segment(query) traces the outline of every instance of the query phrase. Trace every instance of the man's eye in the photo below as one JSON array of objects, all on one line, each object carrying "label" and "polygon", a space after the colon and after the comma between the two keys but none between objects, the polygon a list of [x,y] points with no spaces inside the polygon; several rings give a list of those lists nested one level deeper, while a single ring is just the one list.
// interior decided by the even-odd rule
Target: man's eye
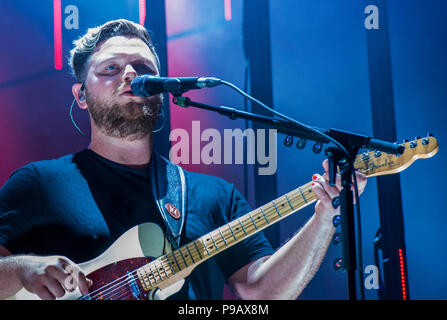
[{"label": "man's eye", "polygon": [[110,65],[106,67],[106,71],[114,71],[118,70],[118,67],[115,65]]}]

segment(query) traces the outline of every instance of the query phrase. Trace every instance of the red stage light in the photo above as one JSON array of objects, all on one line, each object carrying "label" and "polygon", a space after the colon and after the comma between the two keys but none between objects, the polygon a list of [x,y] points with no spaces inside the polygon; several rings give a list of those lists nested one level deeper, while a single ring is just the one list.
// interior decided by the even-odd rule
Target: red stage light
[{"label": "red stage light", "polygon": [[407,288],[406,290],[407,284],[406,286],[405,268],[403,254],[403,250],[399,248],[398,250],[399,256],[400,267],[401,277],[402,298],[403,300],[407,300],[407,292],[406,294]]},{"label": "red stage light", "polygon": [[56,70],[61,70],[63,65],[62,58],[62,36],[61,13],[61,0],[53,0],[54,27],[54,65]]},{"label": "red stage light", "polygon": [[146,14],[146,0],[139,0],[139,24],[143,26],[144,26],[145,22]]},{"label": "red stage light", "polygon": [[231,0],[224,0],[225,15],[225,19],[226,21],[230,21],[232,18],[231,4]]}]

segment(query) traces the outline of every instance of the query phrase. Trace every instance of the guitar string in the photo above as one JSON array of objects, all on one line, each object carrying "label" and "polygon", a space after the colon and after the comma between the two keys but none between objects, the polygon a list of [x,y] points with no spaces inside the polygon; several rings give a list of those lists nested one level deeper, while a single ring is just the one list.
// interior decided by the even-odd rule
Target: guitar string
[{"label": "guitar string", "polygon": [[[91,298],[96,298],[99,296],[104,299],[109,297],[111,292],[112,293],[114,292],[118,289],[123,285],[127,285],[128,283],[127,278],[129,273],[127,273],[127,274],[121,277],[106,285],[101,287],[90,293],[87,295]],[[160,261],[160,263],[162,263],[168,261],[167,257],[163,255],[162,260],[164,259],[166,261]],[[131,274],[139,276],[137,274],[138,269],[130,273]],[[152,278],[153,276],[154,280],[157,279],[156,275],[152,273]],[[266,212],[267,215],[269,215],[275,211],[271,210],[271,212]],[[155,264],[155,260],[149,263],[150,264]],[[166,277],[170,277],[169,276],[166,272]],[[218,241],[222,242],[222,240]],[[185,268],[187,265],[186,263]],[[245,227],[247,226],[246,224]],[[176,270],[171,270],[174,271]],[[150,279],[150,274],[149,277]],[[164,279],[159,279],[162,280]]]},{"label": "guitar string", "polygon": [[[217,232],[221,233],[219,229],[226,227],[224,226],[219,228],[217,229],[219,230],[214,230],[208,234],[201,237],[203,241],[203,237],[208,242],[211,238],[212,239],[216,247],[215,251],[219,250],[218,247],[222,245],[222,241],[224,246],[227,246],[225,239],[227,239],[228,238],[224,235],[229,229],[224,230],[223,235],[223,237],[217,233]],[[254,227],[257,231],[257,224],[252,221],[250,221],[250,218],[245,215],[239,218],[242,220],[245,218],[245,223],[241,223],[241,224],[244,230],[244,228]],[[264,208],[264,214],[265,212],[268,216],[271,212],[275,215],[276,215],[278,210],[275,207],[274,211],[271,205],[267,208]],[[275,201],[282,206],[286,205],[286,200],[284,200],[285,196],[284,196],[271,202],[273,203]],[[233,221],[229,223],[229,224],[231,228],[231,223],[236,224],[236,226],[234,224],[233,227],[237,227],[236,228],[236,232],[242,233],[242,232],[246,233],[246,230],[240,231],[238,226],[240,225],[236,222]],[[364,162],[364,161],[359,155],[358,160],[356,160],[354,164],[358,164],[362,162]],[[252,213],[253,211],[249,214],[252,215],[259,215],[260,213],[259,212],[255,213]],[[368,170],[360,169],[356,170],[359,171],[365,171],[361,173],[363,173],[367,171]],[[207,246],[208,250],[213,248],[212,244],[211,246]],[[249,230],[250,235],[251,234],[253,230]],[[193,261],[195,260],[193,254],[192,257]],[[308,186],[303,186],[300,188],[304,188]],[[310,198],[306,201],[310,202]],[[288,194],[290,195],[292,192]],[[200,252],[198,252],[199,254],[200,256]],[[197,254],[195,257],[197,258]],[[293,191],[296,192],[296,190]],[[298,205],[301,206],[301,204]],[[187,246],[191,244],[186,245]],[[188,249],[188,247],[185,248]],[[247,223],[248,220],[248,225]],[[261,226],[262,227],[265,225]]]},{"label": "guitar string", "polygon": [[[214,238],[215,246],[217,243],[219,248],[223,241],[223,245],[227,246],[225,239],[227,239],[226,235],[225,237],[225,232],[228,232],[228,229],[223,231],[223,237],[216,232],[220,232],[219,228],[217,231],[215,230],[206,235],[205,235],[200,238],[205,238],[207,242],[208,241]],[[279,213],[277,211],[281,209],[281,208],[277,209],[277,208],[273,209],[274,206],[270,205],[274,203],[276,200],[276,204],[282,206],[287,205],[288,201],[284,199],[286,197],[284,196],[281,197],[271,202],[269,207],[267,208],[264,207],[264,212],[267,216],[271,214],[271,213],[275,215]],[[241,217],[240,218],[241,221],[245,219],[244,223],[240,223],[243,227],[243,229],[245,228],[249,229],[254,227],[256,232],[257,228],[257,224],[249,218],[248,214]],[[232,227],[236,227],[236,232],[242,233],[244,231],[246,232],[246,230],[238,230],[239,229],[239,225],[237,222],[233,221],[228,224],[231,226],[231,223],[236,224]],[[303,190],[309,186],[305,185],[293,191],[285,195],[289,195],[293,193],[292,192],[296,192],[298,195],[298,190],[302,187],[301,191],[308,191],[309,189],[305,190]],[[359,157],[359,159],[355,161],[355,164],[358,164],[365,161]],[[256,217],[256,215],[261,215],[259,214],[261,213],[253,211],[249,214]],[[316,200],[314,199],[310,199],[306,198],[305,202],[314,202],[311,200]],[[361,173],[363,173],[367,171],[368,170],[360,169],[356,170],[359,171],[365,171]],[[293,196],[288,200],[294,201]],[[251,234],[253,230],[249,230],[250,235]],[[299,207],[303,204],[302,203],[297,206]],[[212,249],[212,245],[208,248]],[[266,225],[270,224],[268,221]],[[226,226],[222,226],[221,228],[223,228]],[[216,236],[218,237],[212,237],[214,236],[212,235]],[[194,261],[194,256],[192,258]],[[217,247],[216,250],[219,250]],[[260,227],[264,227],[264,225]]]},{"label": "guitar string", "polygon": [[[124,286],[128,285],[128,281],[127,280],[128,274],[127,274],[119,278],[105,286],[101,287],[89,294],[91,298],[95,298],[99,296],[104,299],[108,299],[114,296],[109,295],[115,293],[115,291],[123,287]],[[281,205],[286,203],[285,196],[281,197],[264,206],[263,211],[264,209],[264,214],[268,216],[273,214],[278,216],[277,208],[273,209],[273,205],[272,205],[274,201],[278,202]],[[285,194],[290,196],[289,200],[294,201],[295,199],[293,198],[297,197],[301,198],[302,196],[298,191],[294,190],[288,194]],[[156,275],[152,272],[150,273],[148,277],[150,282],[150,278],[151,274],[155,281],[157,279]],[[306,200],[302,199],[305,201],[299,201],[301,202],[297,207],[298,210],[301,205],[306,203]],[[256,212],[254,213],[250,212],[250,214],[255,216],[255,217],[260,215],[260,212]],[[222,244],[223,240],[224,239],[217,238],[217,243]],[[137,273],[138,269],[130,273],[138,276]],[[306,186],[303,186],[302,185],[301,190],[308,191],[304,189],[309,187]],[[247,224],[246,222],[244,227],[247,227],[254,224],[253,223]],[[168,261],[170,261],[165,257],[167,256],[164,256],[160,259],[165,258],[167,262]],[[149,263],[150,264],[155,264],[155,260]],[[128,293],[130,288],[127,288],[126,293]],[[241,219],[242,219],[248,215],[246,215],[241,217]],[[190,255],[192,255],[192,259],[195,260],[193,254]],[[161,276],[160,277],[160,281],[162,281],[163,280]],[[166,277],[170,277],[169,276],[166,272]],[[212,232],[210,232],[209,235],[212,236]],[[292,195],[295,191],[296,195]],[[216,249],[214,253],[220,249]],[[162,261],[159,262],[163,265]],[[208,247],[209,250],[212,247]],[[173,252],[173,253],[175,257],[175,252]],[[184,266],[187,266],[186,262]],[[281,203],[278,201],[282,201],[282,203]],[[272,221],[274,220],[270,217]],[[116,283],[114,283],[118,281],[120,282]],[[111,286],[109,285],[114,284]],[[244,225],[243,222],[242,225]],[[197,255],[196,258],[198,258]],[[307,200],[308,201],[311,199]],[[261,228],[263,227],[262,225]],[[223,230],[226,231],[228,230]],[[250,234],[252,233],[251,231]],[[206,247],[205,243],[204,244]]]},{"label": "guitar string", "polygon": [[[267,209],[266,207],[265,209],[266,205],[264,205],[264,214],[268,216],[272,214],[280,216],[280,213],[274,211],[276,211],[280,210],[276,208],[274,209],[273,210],[274,204],[273,206],[274,201],[278,204],[282,206],[286,204],[285,196],[284,196],[272,201],[271,203],[267,204]],[[110,294],[115,292],[116,290],[121,288],[125,285],[128,285],[128,281],[124,280],[120,282],[111,287],[106,290],[101,291],[100,294],[102,293],[104,295],[100,298],[105,298],[107,299],[112,298],[116,298],[116,294],[114,295],[110,295]],[[293,202],[295,197],[296,197],[300,198],[304,196],[295,190],[285,195],[290,195],[289,200]],[[255,225],[251,222],[247,219],[246,219],[245,223],[246,224],[242,223],[240,224],[248,229],[249,226],[253,226]],[[159,259],[158,259],[153,261],[148,264],[156,264],[154,263],[158,260],[159,260],[163,268],[163,263],[162,261],[164,257],[166,263],[166,261],[170,262],[169,261],[166,256],[164,256]],[[313,201],[310,199],[308,199],[304,200],[304,203],[301,200],[297,207],[293,211],[300,209],[300,207],[307,202]],[[157,279],[156,275],[152,272],[148,275],[149,280],[151,274],[155,281]],[[301,191],[308,191],[309,188],[307,186],[303,186],[301,187]],[[124,293],[126,295],[131,292],[129,291],[129,287],[125,288]],[[255,216],[260,214],[260,212],[254,213],[250,212],[250,214]],[[217,245],[217,242],[222,243],[223,241],[223,237],[222,240],[218,238],[216,243]],[[117,286],[117,285],[121,285],[121,286],[110,292],[110,290]],[[247,215],[245,215],[239,218],[242,220],[243,218],[247,218]],[[92,296],[92,298],[97,298],[98,294]],[[138,269],[131,273],[133,273],[136,275]],[[163,278],[160,274],[160,281],[163,281]],[[123,293],[122,289],[121,291],[118,291],[118,294]],[[283,214],[289,214],[292,212],[288,212],[284,213],[283,211]],[[218,250],[219,250],[216,245],[216,249],[214,253]],[[170,277],[169,276],[165,271],[166,277]],[[192,253],[192,258],[194,261],[194,256]],[[102,287],[98,289],[104,289],[105,286]],[[211,236],[213,231],[208,234]],[[292,195],[295,191],[296,195]],[[249,230],[250,234],[253,232]],[[121,278],[125,278],[126,276],[121,277]],[[122,297],[122,294],[119,296],[118,297]],[[187,266],[186,262],[184,266]],[[174,272],[175,274],[175,270],[171,270]],[[246,223],[248,220],[249,224]],[[257,230],[255,227],[255,231]],[[207,248],[211,249],[211,247]],[[198,250],[197,252],[200,254]],[[173,252],[174,254],[175,256],[175,252]],[[120,278],[117,279],[118,281]],[[191,244],[186,244],[189,245]],[[180,248],[181,249],[184,247]],[[90,293],[91,294],[94,292]]]},{"label": "guitar string", "polygon": [[[90,296],[90,298],[95,298],[99,296],[102,298],[105,298],[112,293],[118,289],[122,288],[127,285],[129,285],[129,284],[126,278],[128,277],[129,273],[125,273],[127,274],[117,279],[106,285],[101,287],[90,293],[80,297]],[[283,196],[267,204],[268,208],[262,208],[266,206],[260,207],[264,210],[264,214],[268,216],[267,217],[271,214],[279,215],[277,214],[279,213],[274,211],[279,211],[275,208],[271,208],[274,206],[272,205],[274,201],[282,201],[281,205],[286,203],[286,200],[284,200],[285,196]],[[296,197],[298,198],[303,195],[301,195],[298,190],[299,188],[292,191],[285,195],[290,195],[290,196],[289,200],[292,201],[297,200],[293,198]],[[246,226],[247,228],[255,225],[256,223],[251,222],[247,219],[246,219],[245,224],[243,223],[240,224],[245,228]],[[162,263],[163,257],[169,264],[169,260],[165,255],[159,259],[154,260],[147,264],[152,264],[152,262],[155,266],[155,261],[160,260],[159,262],[161,263],[163,268],[163,261]],[[222,237],[217,237],[217,240],[215,240],[216,244],[221,244],[223,243],[226,247],[227,246],[224,242]],[[148,276],[146,271],[144,271],[144,273],[148,278],[150,283],[150,278],[151,274],[155,281],[157,278],[156,276],[152,271]],[[137,275],[138,270],[143,269],[143,267],[136,269],[132,272],[130,272],[130,274],[135,275],[139,278],[138,273]],[[254,212],[255,210],[249,213],[251,214],[251,215],[256,217],[260,215],[262,213],[258,212]],[[354,162],[354,164],[358,164],[365,161],[359,157],[359,159]],[[299,204],[296,209],[291,211],[294,211],[300,209],[301,205],[305,204],[306,202],[305,200],[304,203]],[[214,254],[221,249],[216,248],[220,246],[216,246],[215,252],[212,254]],[[126,291],[126,294],[131,292],[129,286]],[[302,186],[301,189],[303,191],[308,186]],[[247,214],[241,217],[240,218],[240,219],[247,218]],[[170,266],[170,270],[171,268],[174,275],[175,274],[175,270]],[[191,258],[195,261],[194,256],[191,252]],[[208,234],[212,237],[212,233],[217,231],[213,231]],[[224,234],[225,239],[225,233],[229,230],[224,230],[223,234]],[[175,251],[171,253],[175,258]],[[160,274],[160,281],[163,281],[163,276],[162,278]],[[250,235],[253,231],[253,230],[246,234]],[[231,227],[230,223],[235,222],[233,221],[227,224]],[[170,277],[169,276],[165,271],[166,277]],[[120,286],[113,290],[115,286]],[[200,257],[196,256],[196,259],[197,257],[200,261]],[[292,195],[295,191],[296,195]],[[285,214],[289,214],[292,212],[289,212]],[[270,222],[266,224],[269,226]],[[199,254],[200,256],[200,252],[196,250]],[[187,265],[185,262],[185,267],[187,267]],[[248,220],[249,223],[247,225],[247,220]],[[191,244],[190,243],[185,246],[184,247]],[[209,250],[212,247],[208,247]],[[356,171],[361,171],[360,169]],[[224,225],[223,227],[219,227],[221,228],[225,227]],[[179,250],[183,248],[182,246]],[[368,153],[372,153],[374,152],[370,152]],[[257,230],[255,227],[255,231]],[[310,202],[309,199],[308,202]],[[271,204],[270,206],[268,205]],[[261,228],[263,227],[262,225]]]},{"label": "guitar string", "polygon": [[[272,207],[274,207],[272,205],[267,208],[265,208],[264,212],[267,216],[273,213],[274,215],[278,214],[278,212],[275,213],[276,210],[277,211],[276,207],[273,211]],[[244,225],[244,223],[241,224],[248,229],[249,225],[250,227],[255,225],[252,223],[248,220],[247,215],[246,214],[245,216],[240,217],[241,221],[243,218],[247,218]],[[285,196],[284,196],[280,198],[273,201],[277,201],[277,205],[278,204],[282,206],[286,203],[286,200],[284,200]],[[159,258],[161,259],[154,260],[151,264],[159,260],[163,268],[163,261],[161,260],[165,259],[164,263],[169,262],[169,259],[165,256],[161,257]],[[295,200],[294,197],[296,197],[292,195],[291,194],[296,191],[296,195],[298,197],[300,196],[296,190],[293,191],[288,194],[289,196],[290,194],[291,196],[289,200],[293,201]],[[151,272],[152,276],[155,279],[157,279],[156,275],[152,273]],[[219,239],[215,242],[219,241],[219,243],[222,243],[223,239],[222,237],[222,240],[218,238]],[[296,209],[299,209],[299,206],[303,204],[304,203],[300,203]],[[163,281],[163,277],[160,276],[160,281]],[[192,258],[194,262],[194,255],[192,254],[191,253],[192,257]],[[165,271],[166,277],[170,277],[169,276]],[[312,199],[308,199],[307,202],[310,202],[311,200]],[[176,271],[171,268],[173,272],[174,274],[175,272]],[[220,249],[218,249],[216,248],[215,252]],[[248,221],[249,221],[249,224],[245,223]],[[211,231],[210,236],[212,236],[212,232]],[[290,212],[289,212],[285,214],[290,214]],[[211,247],[207,247],[210,249],[211,249],[212,245]],[[250,231],[250,235],[252,232],[253,231]],[[303,186],[302,188],[304,189],[305,187]],[[278,202],[281,201],[282,201],[282,203]],[[185,266],[188,266],[186,263]],[[253,215],[251,212],[249,213]],[[259,215],[259,211],[257,214]],[[188,244],[186,245],[190,245],[192,244]],[[200,254],[198,250],[197,252]],[[150,279],[150,274],[149,277]]]},{"label": "guitar string", "polygon": [[[115,280],[114,282],[123,279],[123,280],[117,283],[116,283],[112,286],[107,288],[108,285],[99,288],[93,292],[89,294],[91,298],[95,298],[102,294],[101,298],[104,298],[102,299],[113,297],[109,294],[113,293],[124,285],[127,285],[128,283],[125,278],[129,275],[127,273],[126,275],[122,277]],[[265,208],[264,213],[268,216],[272,214],[277,215],[276,209],[272,209],[272,206]],[[159,258],[161,259],[160,263],[163,265],[163,257],[165,260],[165,262],[169,260],[166,258],[168,257],[164,256]],[[293,195],[292,195],[293,191],[289,193],[290,196],[291,195],[291,199],[293,201],[295,200]],[[152,278],[157,279],[156,275],[152,273]],[[275,200],[277,201],[281,200],[281,201],[285,202],[285,200],[281,198]],[[156,264],[154,262],[158,260],[158,259],[149,263],[149,264]],[[131,272],[131,274],[136,274],[138,270],[133,271],[135,272]],[[248,227],[251,223],[247,225],[247,223],[246,222],[244,227]],[[221,243],[224,241],[219,239],[217,240]],[[300,197],[297,191],[296,197]],[[164,277],[160,277],[160,281],[162,281]],[[170,277],[169,276],[165,271],[166,277]],[[119,287],[115,288],[118,284]],[[98,290],[102,290],[99,293]],[[194,255],[192,258],[193,258],[194,261]],[[259,215],[259,211],[257,214]],[[111,282],[109,285],[112,284]],[[128,289],[127,292],[129,292]],[[174,271],[176,270],[171,270]],[[150,274],[149,277],[150,279]],[[111,289],[116,289],[114,290]],[[95,294],[92,293],[97,293]]]}]

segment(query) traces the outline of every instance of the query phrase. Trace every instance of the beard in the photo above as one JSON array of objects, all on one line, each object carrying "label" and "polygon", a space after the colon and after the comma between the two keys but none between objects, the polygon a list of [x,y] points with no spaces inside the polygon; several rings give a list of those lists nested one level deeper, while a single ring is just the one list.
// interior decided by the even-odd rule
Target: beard
[{"label": "beard", "polygon": [[85,94],[89,112],[95,124],[101,132],[108,136],[118,138],[125,138],[131,141],[140,139],[152,132],[154,128],[163,104],[163,99],[162,95],[153,96],[147,99],[143,102],[130,101],[126,103],[119,103],[112,99],[109,101],[102,101],[88,94],[87,89]]}]

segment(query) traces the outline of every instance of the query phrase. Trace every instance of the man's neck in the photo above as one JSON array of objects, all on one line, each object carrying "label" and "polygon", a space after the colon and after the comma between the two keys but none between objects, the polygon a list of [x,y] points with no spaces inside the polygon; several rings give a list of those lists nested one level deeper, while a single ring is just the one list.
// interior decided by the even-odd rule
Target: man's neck
[{"label": "man's neck", "polygon": [[92,130],[92,137],[89,149],[90,149],[103,157],[112,161],[118,163],[134,168],[138,169],[146,167],[150,161],[153,147],[153,137],[151,133],[140,139],[135,140],[123,138],[110,137],[97,130]]}]

